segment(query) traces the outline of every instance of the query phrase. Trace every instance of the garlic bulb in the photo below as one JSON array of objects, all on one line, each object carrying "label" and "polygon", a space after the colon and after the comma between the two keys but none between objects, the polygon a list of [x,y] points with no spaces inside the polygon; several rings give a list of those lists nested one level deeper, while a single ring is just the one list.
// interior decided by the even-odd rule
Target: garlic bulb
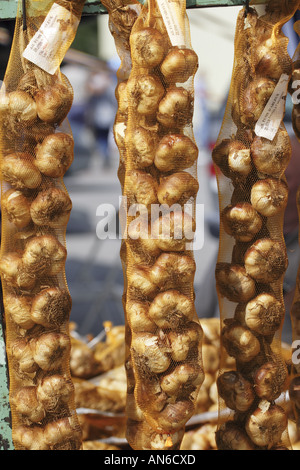
[{"label": "garlic bulb", "polygon": [[19,389],[11,398],[11,402],[14,407],[16,412],[21,414],[29,419],[33,423],[37,423],[41,421],[45,418],[46,414],[45,410],[43,406],[39,401],[37,395],[35,386],[29,386]]},{"label": "garlic bulb", "polygon": [[136,127],[133,131],[129,136],[125,138],[128,146],[130,146],[133,156],[134,165],[138,168],[146,168],[153,164],[154,161],[157,142],[157,137],[155,133],[148,130],[142,127]]},{"label": "garlic bulb", "polygon": [[262,399],[272,402],[276,400],[281,394],[287,384],[288,374],[286,366],[285,366],[282,361],[277,363],[273,362],[269,362],[265,363],[255,372],[254,379],[254,384],[256,395]]},{"label": "garlic bulb", "polygon": [[37,106],[35,101],[27,92],[20,90],[10,92],[8,96],[9,100],[9,112],[14,119],[18,122],[25,124],[31,125],[32,122],[36,120],[37,116]]},{"label": "garlic bulb", "polygon": [[176,365],[172,372],[168,373],[162,377],[161,382],[161,387],[163,391],[167,394],[171,396],[177,396],[189,387],[194,387],[203,382],[204,378],[204,373],[200,369],[200,368],[194,365],[186,363]]},{"label": "garlic bulb", "polygon": [[248,250],[245,255],[245,267],[247,274],[257,281],[268,283],[275,281],[281,278],[287,268],[288,262],[286,251],[280,242],[267,238],[256,241]]},{"label": "garlic bulb", "polygon": [[78,443],[81,439],[81,430],[79,426],[76,421],[76,417],[74,416],[59,419],[55,421],[49,422],[45,427],[44,433],[45,439],[48,445],[52,448],[54,447],[59,450],[62,445],[61,450],[74,450],[78,447]]},{"label": "garlic bulb", "polygon": [[127,85],[128,93],[128,100],[129,106],[133,107],[136,112],[144,116],[150,116],[156,113],[159,103],[163,96],[165,91],[162,85],[160,80],[153,75],[138,75],[137,77],[129,80]]},{"label": "garlic bulb", "polygon": [[233,357],[238,361],[242,363],[246,363],[249,362],[259,354],[260,350],[260,342],[252,332],[248,329],[234,322],[231,324],[225,326],[222,332],[222,338],[223,344],[229,355]]},{"label": "garlic bulb", "polygon": [[12,356],[17,362],[20,372],[29,373],[34,373],[38,370],[38,366],[34,359],[33,354],[30,343],[29,343],[24,339],[19,339],[12,343],[11,348],[11,352]]},{"label": "garlic bulb", "polygon": [[254,165],[260,174],[280,178],[285,171],[291,158],[291,145],[289,135],[285,128],[280,128],[277,133],[273,141],[271,141],[265,138],[256,136],[253,141],[251,147],[251,154]]},{"label": "garlic bulb", "polygon": [[224,229],[228,234],[232,236],[237,240],[243,242],[248,242],[252,240],[262,227],[263,222],[260,216],[251,204],[245,202],[243,203],[239,203],[235,205],[230,205],[225,208],[222,212],[221,216]]},{"label": "garlic bulb", "polygon": [[126,310],[128,321],[130,325],[131,330],[135,333],[144,332],[154,333],[157,328],[156,324],[150,319],[148,315],[149,305],[145,302],[130,300],[126,302]]},{"label": "garlic bulb", "polygon": [[153,28],[148,27],[140,30],[131,34],[130,38],[131,54],[133,62],[139,66],[152,68],[160,64],[165,56],[166,50],[166,38],[157,30]]},{"label": "garlic bulb", "polygon": [[150,280],[161,289],[166,290],[193,281],[196,268],[195,260],[189,256],[179,255],[175,253],[162,253],[157,259],[149,271]]},{"label": "garlic bulb", "polygon": [[74,158],[74,143],[73,139],[70,135],[60,132],[59,133],[48,135],[43,141],[43,142],[36,147],[36,158],[35,163],[40,172],[47,176],[54,178],[62,177],[70,167]]},{"label": "garlic bulb", "polygon": [[202,339],[202,331],[200,326],[196,322],[192,322],[185,327],[178,331],[173,330],[167,333],[167,335],[170,345],[170,350],[171,358],[176,362],[185,361],[190,353],[199,343],[200,339]]},{"label": "garlic bulb", "polygon": [[50,287],[43,290],[33,298],[30,313],[31,319],[36,323],[48,328],[62,325],[69,317],[71,309],[71,298],[67,290],[56,287]]},{"label": "garlic bulb", "polygon": [[162,204],[166,204],[170,206],[177,203],[184,204],[192,197],[194,197],[197,193],[199,188],[199,184],[196,178],[194,178],[191,174],[181,171],[183,172],[176,172],[169,176],[161,178],[159,186],[157,192],[158,201]]},{"label": "garlic bulb", "polygon": [[292,61],[287,59],[286,54],[284,62],[281,58],[281,48],[284,52],[287,46],[287,37],[278,37],[275,43],[274,38],[269,38],[261,44],[258,48],[256,52],[256,59],[257,63],[256,68],[256,72],[261,75],[275,80],[279,80],[282,74],[286,72],[289,76],[292,71]]},{"label": "garlic bulb", "polygon": [[186,296],[175,290],[168,290],[157,295],[149,307],[149,316],[152,320],[159,328],[166,329],[170,328],[173,329],[185,324],[188,321],[194,320],[195,310],[193,302]]},{"label": "garlic bulb", "polygon": [[218,263],[216,267],[216,275],[217,287],[221,295],[225,296],[229,300],[235,302],[246,302],[255,296],[256,288],[254,280],[248,274],[243,266],[239,265],[232,265],[228,263]]},{"label": "garlic bulb", "polygon": [[183,83],[187,81],[190,77],[194,76],[198,68],[198,59],[197,55],[193,50],[189,49],[181,49],[175,46],[168,53],[164,59],[162,63],[160,68],[163,75],[166,80],[170,83]]},{"label": "garlic bulb", "polygon": [[18,229],[24,228],[29,225],[31,221],[30,208],[30,201],[21,191],[17,190],[10,189],[3,194],[2,201],[2,208],[6,213],[9,221],[15,224]]},{"label": "garlic bulb", "polygon": [[21,449],[30,450],[50,450],[50,445],[46,442],[44,434],[44,429],[40,427],[34,426],[36,427],[21,426],[17,426],[13,431],[13,439],[18,445]]},{"label": "garlic bulb", "polygon": [[66,379],[63,375],[54,374],[44,377],[38,385],[36,389],[36,394],[39,401],[43,406],[45,410],[52,412],[59,408],[61,405],[68,404],[71,397],[74,392],[73,386],[70,380]]},{"label": "garlic bulb", "polygon": [[288,198],[288,188],[287,184],[283,181],[277,179],[269,178],[267,179],[260,180],[253,185],[251,189],[251,203],[254,208],[262,215],[266,217],[272,217],[278,214],[285,209],[287,204]]},{"label": "garlic bulb", "polygon": [[3,179],[17,189],[25,189],[23,188],[33,189],[37,188],[42,182],[42,178],[41,174],[39,170],[35,165],[35,161],[31,155],[26,153],[17,153],[8,155],[3,158],[1,167],[2,175]]},{"label": "garlic bulb", "polygon": [[66,191],[55,187],[52,187],[45,190],[41,191],[33,201],[30,207],[30,212],[32,220],[36,225],[40,226],[44,225],[53,228],[58,228],[65,227],[68,223],[72,206],[72,202]]},{"label": "garlic bulb", "polygon": [[22,258],[22,254],[15,252],[9,252],[0,257],[0,271],[3,277],[3,281],[11,285],[16,286],[24,290],[33,288],[36,282],[36,277],[35,273],[27,270]]},{"label": "garlic bulb", "polygon": [[70,340],[68,335],[61,333],[45,333],[40,336],[36,338],[32,339],[30,344],[34,360],[41,369],[45,371],[49,371],[58,370],[62,368],[65,360],[70,352]]},{"label": "garlic bulb", "polygon": [[196,160],[198,156],[198,149],[196,145],[189,137],[182,134],[167,134],[159,142],[155,155],[154,163],[158,170],[164,172],[168,172],[174,170],[182,170],[190,167]]},{"label": "garlic bulb", "polygon": [[245,90],[243,96],[241,97],[240,104],[239,114],[241,123],[247,126],[254,126],[260,117],[267,103],[271,96],[274,91],[276,85],[274,81],[270,79],[263,77],[258,77],[250,82],[248,86]]},{"label": "garlic bulb", "polygon": [[267,293],[264,293],[257,296],[247,303],[245,310],[245,323],[250,329],[262,335],[266,336],[274,334],[280,327],[284,318],[285,312],[284,305],[272,295]]},{"label": "garlic bulb", "polygon": [[250,451],[255,450],[255,446],[239,424],[233,421],[229,421],[222,424],[216,433],[216,440],[217,446],[219,450],[227,450]]},{"label": "garlic bulb", "polygon": [[165,213],[153,221],[152,230],[152,236],[156,241],[157,246],[164,251],[176,251],[174,252],[184,251],[188,248],[188,244],[194,239],[195,233],[195,220],[189,213],[179,210],[172,211]]},{"label": "garlic bulb", "polygon": [[11,294],[7,294],[4,299],[4,303],[6,315],[9,315],[16,324],[22,328],[26,330],[31,329],[35,324],[30,314],[32,301],[32,297],[23,296],[19,296]]},{"label": "garlic bulb", "polygon": [[171,364],[171,360],[167,352],[168,350],[163,337],[149,333],[133,334],[131,345],[131,350],[135,363],[138,364],[139,369],[145,369],[154,374],[158,374],[166,371]]},{"label": "garlic bulb", "polygon": [[53,235],[41,235],[30,239],[27,243],[22,257],[22,261],[27,271],[35,274],[39,273],[40,274],[56,275],[63,269],[67,254],[66,249]]},{"label": "garlic bulb", "polygon": [[157,196],[157,192],[158,184],[156,180],[149,174],[144,171],[138,170],[128,170],[126,178],[126,191],[128,195],[129,204],[137,203],[143,205],[147,210],[151,211],[151,206],[158,203]]},{"label": "garlic bulb", "polygon": [[191,97],[189,93],[185,88],[181,87],[169,87],[165,95],[161,100],[158,108],[157,119],[164,127],[169,128],[180,128],[191,122],[193,107],[193,102]]},{"label": "garlic bulb", "polygon": [[224,175],[234,180],[245,179],[249,175],[253,168],[253,165],[251,157],[250,148],[238,139],[224,139],[213,148],[212,158],[214,162]]},{"label": "garlic bulb", "polygon": [[60,125],[66,117],[70,110],[73,102],[73,91],[69,83],[63,83],[68,81],[63,75],[64,81],[60,82],[57,80],[44,87],[39,89],[34,95],[37,113],[40,120],[49,123]]},{"label": "garlic bulb", "polygon": [[218,391],[221,397],[224,399],[225,403],[230,409],[244,413],[250,408],[255,399],[254,389],[250,382],[245,379],[241,374],[235,371],[225,371],[218,377],[217,382]]},{"label": "garlic bulb", "polygon": [[280,406],[274,405],[270,405],[266,410],[259,407],[251,413],[246,422],[246,432],[255,445],[262,447],[267,447],[269,448],[279,443],[280,443],[283,433],[287,427],[287,419],[285,411]]}]

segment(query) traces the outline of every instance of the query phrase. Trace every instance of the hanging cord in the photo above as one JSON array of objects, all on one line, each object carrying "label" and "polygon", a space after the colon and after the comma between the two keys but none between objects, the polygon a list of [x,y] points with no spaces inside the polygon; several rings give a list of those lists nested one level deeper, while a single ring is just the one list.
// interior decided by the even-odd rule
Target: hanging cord
[{"label": "hanging cord", "polygon": [[250,0],[245,0],[245,17],[247,17],[250,9]]},{"label": "hanging cord", "polygon": [[27,30],[27,22],[26,5],[26,0],[22,0],[22,5],[23,21],[23,31]]}]

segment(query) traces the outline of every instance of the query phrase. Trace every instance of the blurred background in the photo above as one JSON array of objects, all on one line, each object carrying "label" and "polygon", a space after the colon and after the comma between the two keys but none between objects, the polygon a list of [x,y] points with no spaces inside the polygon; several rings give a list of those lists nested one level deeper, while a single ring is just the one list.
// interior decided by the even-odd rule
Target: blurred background
[{"label": "blurred background", "polygon": [[[122,304],[123,284],[123,275],[119,252],[121,242],[118,232],[118,215],[121,193],[117,172],[119,155],[111,132],[117,107],[115,98],[116,72],[119,66],[113,39],[109,31],[107,14],[82,18],[76,38],[63,63],[61,70],[69,79],[74,89],[74,102],[69,117],[75,141],[75,161],[65,177],[65,183],[73,202],[73,208],[67,231],[67,242],[68,256],[66,264],[66,274],[73,301],[71,320],[76,323],[79,335],[96,335],[103,330],[103,322],[110,320],[115,326],[125,323]],[[195,78],[195,99],[194,132],[199,149],[198,176],[200,187],[197,203],[204,206],[204,244],[195,254],[197,269],[195,281],[196,305],[198,316],[208,318],[218,315],[218,305],[215,287],[214,273],[218,250],[219,210],[216,179],[211,158],[211,152],[220,130],[230,84],[233,63],[235,24],[240,7],[213,8],[188,10],[193,48],[198,53],[200,66]],[[294,198],[300,179],[300,147],[293,134],[290,116],[292,104],[289,98],[287,106],[286,125],[291,136],[294,153],[291,168],[291,191],[288,234],[288,250],[291,260],[285,283],[285,292],[288,299],[292,298],[295,277],[299,262],[298,243],[298,218]],[[10,50],[14,27],[14,22],[0,22],[0,79],[3,79]],[[292,56],[299,41],[292,29],[295,18],[285,28],[285,33],[290,38],[289,51]],[[97,226],[104,217],[107,222],[107,238],[99,239],[96,232]],[[288,318],[284,339],[290,342]],[[114,209],[105,213],[105,207]]]}]

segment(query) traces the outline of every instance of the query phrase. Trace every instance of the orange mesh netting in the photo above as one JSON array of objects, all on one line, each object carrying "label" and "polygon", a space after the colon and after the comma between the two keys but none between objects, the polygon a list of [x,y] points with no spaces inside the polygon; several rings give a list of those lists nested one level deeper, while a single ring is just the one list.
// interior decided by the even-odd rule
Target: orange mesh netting
[{"label": "orange mesh netting", "polygon": [[65,233],[72,205],[62,178],[74,159],[73,139],[66,117],[73,102],[73,90],[67,79],[60,71],[61,61],[74,39],[81,16],[84,1],[40,1],[26,2],[27,11],[23,12],[19,1],[14,38],[10,57],[0,95],[1,131],[1,150],[2,223],[0,268],[4,299],[6,342],[9,370],[13,441],[16,450],[76,450],[81,448],[81,432],[75,411],[74,390],[70,375],[69,360],[70,351],[69,320],[71,301],[65,275],[66,246]]},{"label": "orange mesh netting", "polygon": [[[281,330],[285,312],[283,297],[283,279],[287,266],[287,256],[283,233],[283,217],[288,195],[285,172],[291,156],[291,146],[289,137],[283,123],[287,90],[292,71],[292,62],[287,51],[287,39],[282,32],[282,26],[292,17],[298,6],[298,1],[281,2],[272,0],[258,6],[253,5],[240,11],[237,21],[235,40],[235,53],[232,79],[227,106],[221,130],[212,155],[217,174],[220,206],[220,230],[219,253],[216,269],[216,279],[221,319],[221,368],[217,383],[220,401],[220,422],[217,434],[218,449],[249,450],[290,448],[287,432],[287,413],[282,398],[287,387],[288,371],[281,350]],[[229,416],[224,418],[225,408],[230,410]]]},{"label": "orange mesh netting", "polygon": [[[195,200],[198,189],[196,166],[198,151],[194,139],[192,126],[193,106],[193,79],[199,63],[190,43],[189,28],[184,1],[160,1],[150,0],[142,9],[130,32],[130,74],[124,74],[121,66],[117,95],[119,107],[115,127],[115,134],[120,153],[120,168],[119,172],[123,193],[123,201],[126,220],[122,250],[125,272],[125,292],[124,299],[126,328],[128,393],[127,408],[127,438],[131,448],[139,450],[148,449],[179,449],[186,421],[193,415],[196,396],[203,379],[201,351],[202,331],[195,312],[193,283],[195,268],[192,245],[195,229]],[[110,13],[114,6],[114,2],[107,6]],[[120,15],[122,11],[122,4],[118,3]]]}]

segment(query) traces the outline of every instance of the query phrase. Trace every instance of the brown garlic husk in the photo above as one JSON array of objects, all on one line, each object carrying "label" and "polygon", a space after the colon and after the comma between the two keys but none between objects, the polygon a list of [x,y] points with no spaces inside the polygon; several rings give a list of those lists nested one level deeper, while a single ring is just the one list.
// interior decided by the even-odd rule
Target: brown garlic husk
[{"label": "brown garlic husk", "polygon": [[256,336],[247,328],[242,326],[235,322],[232,322],[231,324],[224,327],[222,331],[222,342],[225,348],[229,355],[235,358],[238,362],[243,363],[248,363],[257,356],[260,352],[260,343]]},{"label": "brown garlic husk", "polygon": [[254,444],[260,447],[265,447],[269,448],[279,444],[281,441],[283,432],[286,430],[288,422],[287,421],[287,417],[284,409],[277,405],[265,403],[253,411],[247,419],[245,427],[248,435]]},{"label": "brown garlic husk", "polygon": [[269,362],[262,365],[256,372],[254,376],[254,384],[256,395],[260,398],[272,402],[276,400],[286,388],[288,376],[288,372],[286,366],[282,363]]},{"label": "brown garlic husk", "polygon": [[272,217],[284,211],[287,205],[288,199],[288,187],[285,181],[272,178],[269,178],[257,181],[251,188],[251,203],[256,210],[262,215],[266,217]]},{"label": "brown garlic husk", "polygon": [[218,391],[221,397],[225,402],[226,406],[233,410],[243,413],[247,411],[252,405],[255,399],[255,394],[254,389],[251,383],[242,376],[239,372],[233,371],[227,371],[218,376],[217,383]]},{"label": "brown garlic husk", "polygon": [[225,296],[229,300],[236,302],[246,302],[255,296],[256,289],[255,282],[247,273],[244,267],[240,265],[234,265],[227,263],[217,263],[216,270],[216,275],[217,287],[221,295]]},{"label": "brown garlic husk", "polygon": [[34,189],[38,188],[42,181],[42,177],[40,172],[38,168],[36,167],[34,158],[30,154],[24,153],[17,153],[8,155],[3,158],[1,166],[2,176],[5,181],[11,184],[12,187],[21,190],[26,188],[29,189]]},{"label": "brown garlic husk", "polygon": [[157,119],[161,125],[167,128],[181,128],[188,124],[192,120],[193,106],[193,102],[192,98],[190,94],[185,88],[181,87],[169,87],[165,95],[161,100],[159,104],[157,115]]},{"label": "brown garlic husk", "polygon": [[48,226],[52,228],[58,228],[65,227],[69,220],[72,207],[72,202],[67,192],[59,188],[51,187],[40,192],[32,202],[30,208],[30,212],[32,220],[37,226]]},{"label": "brown garlic husk", "polygon": [[56,287],[49,287],[41,291],[33,298],[30,313],[31,319],[37,324],[44,326],[45,328],[49,328],[62,325],[69,317],[72,303],[70,295],[67,290]]},{"label": "brown garlic husk", "polygon": [[8,111],[13,118],[15,120],[21,124],[30,125],[36,120],[37,116],[37,106],[35,101],[29,94],[24,91],[20,90],[16,90],[8,94]]},{"label": "brown garlic husk", "polygon": [[9,315],[16,324],[21,328],[27,330],[32,328],[35,324],[30,314],[32,301],[32,297],[26,296],[20,296],[8,293],[5,297],[4,302],[5,309],[6,315]]},{"label": "brown garlic husk", "polygon": [[229,450],[250,451],[255,450],[255,445],[251,441],[240,424],[232,421],[228,421],[220,426],[216,433],[216,441],[218,450]]},{"label": "brown garlic husk", "polygon": [[38,337],[31,340],[30,345],[32,352],[33,357],[35,362],[42,370],[47,371],[59,370],[62,366],[63,362],[67,357],[69,355],[71,346],[69,336],[65,334],[61,333],[54,333],[45,333]]},{"label": "brown garlic husk", "polygon": [[22,229],[26,227],[30,224],[31,220],[30,209],[30,201],[21,191],[17,190],[10,189],[3,194],[2,201],[2,208],[6,213],[9,221],[13,223],[18,229]]},{"label": "brown garlic husk", "polygon": [[130,42],[131,56],[134,63],[138,66],[146,68],[151,68],[155,67],[160,64],[163,60],[166,53],[167,48],[167,44],[166,37],[154,28],[148,27],[135,32],[130,35]]},{"label": "brown garlic husk", "polygon": [[157,374],[165,372],[171,364],[171,360],[168,353],[169,349],[168,348],[163,334],[156,335],[148,333],[133,334],[131,345],[131,351],[136,366],[141,373],[147,371],[153,374]]},{"label": "brown garlic husk", "polygon": [[172,396],[177,396],[192,387],[197,386],[203,382],[204,378],[204,374],[200,367],[196,365],[187,363],[183,363],[176,366],[173,371],[163,376],[160,383],[162,389],[167,395]]},{"label": "brown garlic husk", "polygon": [[138,267],[133,270],[130,274],[130,289],[135,297],[137,297],[141,300],[143,299],[152,298],[156,295],[157,291],[157,286],[151,281],[149,273],[149,268],[142,266],[143,267]]},{"label": "brown garlic husk", "polygon": [[49,135],[44,139],[42,143],[37,146],[36,151],[36,158],[35,163],[40,172],[47,176],[54,178],[62,177],[70,167],[74,158],[74,142],[72,137],[68,134],[60,132],[58,133]]},{"label": "brown garlic husk", "polygon": [[38,366],[34,359],[32,350],[30,344],[24,339],[18,339],[12,343],[11,348],[11,353],[13,358],[17,363],[20,372],[25,373],[30,373],[28,374],[34,373],[38,370]]},{"label": "brown garlic husk", "polygon": [[273,141],[271,141],[263,137],[256,136],[253,141],[251,147],[251,154],[253,162],[258,172],[263,175],[279,178],[283,175],[291,159],[291,145],[289,135],[285,128],[281,127],[278,131]]},{"label": "brown garlic husk", "polygon": [[226,207],[223,211],[221,215],[223,226],[226,232],[237,240],[241,242],[248,242],[252,240],[255,236],[262,228],[263,222],[261,217],[253,207],[250,203],[245,202],[243,203],[239,203],[235,205],[230,205]]},{"label": "brown garlic husk", "polygon": [[175,290],[168,290],[157,295],[154,299],[149,308],[149,316],[152,320],[159,328],[166,329],[170,328],[172,329],[184,324],[188,321],[194,320],[195,310],[193,302],[186,296]]},{"label": "brown garlic husk", "polygon": [[264,336],[273,335],[280,327],[284,318],[285,312],[284,305],[272,295],[268,293],[262,293],[255,297],[255,298],[248,302],[245,308],[245,325],[252,330]]},{"label": "brown garlic husk", "polygon": [[132,300],[128,300],[126,304],[126,312],[129,324],[131,329],[134,333],[145,332],[154,333],[157,328],[156,324],[149,318],[148,312],[149,308],[149,304],[146,302]]},{"label": "brown garlic husk", "polygon": [[153,75],[140,75],[136,77],[129,80],[127,85],[128,93],[128,100],[129,106],[133,108],[133,111],[138,113],[144,116],[152,116],[157,112],[159,104],[165,92],[163,86],[159,80]]},{"label": "brown garlic husk", "polygon": [[68,404],[70,399],[73,394],[74,390],[73,386],[70,380],[66,379],[63,375],[53,374],[43,378],[38,385],[36,389],[36,394],[39,401],[48,412],[52,412],[58,409],[60,406]]},{"label": "brown garlic husk", "polygon": [[36,426],[32,427],[21,425],[15,428],[12,433],[13,439],[20,449],[29,450],[39,450],[37,451],[46,450],[50,450],[50,446],[46,441],[44,434],[44,428]]},{"label": "brown garlic husk", "polygon": [[42,274],[55,275],[62,271],[65,264],[67,253],[66,249],[53,235],[41,235],[30,239],[27,243],[22,257],[22,261],[26,271],[35,274]]},{"label": "brown garlic husk", "polygon": [[62,450],[75,450],[82,439],[81,430],[77,422],[76,416],[71,416],[69,417],[62,418],[55,421],[49,422],[45,427],[44,433],[45,439],[49,446],[52,448],[54,447],[59,450],[61,444],[63,443]]},{"label": "brown garlic husk", "polygon": [[26,386],[28,387],[23,387],[15,392],[11,398],[11,402],[14,407],[16,413],[19,413],[28,419],[31,423],[37,423],[41,421],[45,418],[46,414],[45,410],[43,406],[38,399],[35,386]]},{"label": "brown garlic husk", "polygon": [[158,144],[155,156],[154,163],[157,169],[163,172],[168,172],[174,170],[182,170],[191,167],[198,157],[198,149],[195,143],[189,137],[182,134],[167,134],[162,138]]},{"label": "brown garlic husk", "polygon": [[196,178],[195,178],[190,174],[186,172],[182,171],[183,172],[177,172],[165,177],[161,177],[157,193],[158,201],[162,204],[166,204],[170,206],[177,203],[184,204],[192,197],[195,197],[199,189],[199,184]]},{"label": "brown garlic husk", "polygon": [[179,431],[186,423],[192,416],[195,410],[192,401],[185,399],[180,399],[172,403],[167,404],[165,408],[158,414],[156,420],[159,432],[170,432]]},{"label": "brown garlic husk", "polygon": [[247,251],[245,255],[245,267],[247,274],[257,281],[267,283],[273,282],[280,279],[286,270],[288,265],[288,260],[285,248],[281,242],[268,238],[260,239],[253,243]]},{"label": "brown garlic husk", "polygon": [[194,76],[198,68],[198,58],[196,53],[192,50],[187,48],[183,48],[173,47],[168,53],[161,64],[160,69],[163,75],[167,82],[172,83],[183,83],[187,81],[190,77]]},{"label": "brown garlic husk", "polygon": [[3,278],[3,281],[10,285],[18,287],[25,290],[33,288],[36,282],[36,276],[33,272],[27,271],[22,259],[22,253],[16,252],[9,252],[0,257],[0,271]]},{"label": "brown garlic husk", "polygon": [[240,101],[240,107],[238,115],[241,123],[247,126],[254,126],[260,117],[275,88],[276,84],[273,80],[263,77],[258,77],[250,82],[250,83],[245,90],[242,97]]},{"label": "brown garlic husk", "polygon": [[[287,46],[287,37],[277,38],[275,42],[273,38],[269,38],[261,44],[258,48],[256,52],[256,59],[257,63],[256,68],[256,72],[262,76],[267,77],[274,80],[278,81],[283,73],[290,75],[292,71],[292,62],[290,58],[286,53],[285,50]],[[284,60],[283,57],[283,53],[284,55]]]}]

